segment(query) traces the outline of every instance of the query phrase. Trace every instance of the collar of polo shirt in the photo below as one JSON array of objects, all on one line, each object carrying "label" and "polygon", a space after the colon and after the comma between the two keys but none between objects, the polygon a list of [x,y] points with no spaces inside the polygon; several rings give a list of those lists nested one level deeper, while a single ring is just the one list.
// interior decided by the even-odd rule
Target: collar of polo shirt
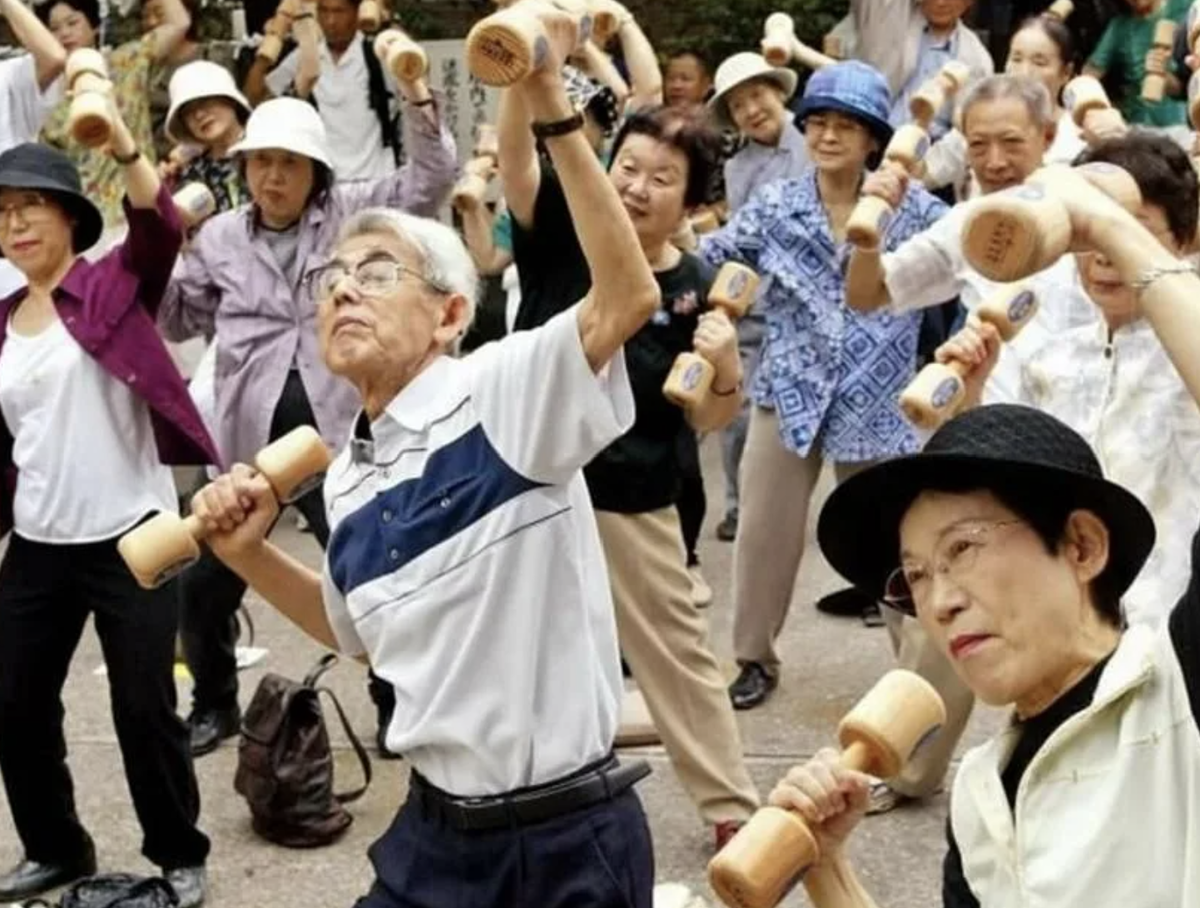
[{"label": "collar of polo shirt", "polygon": [[408,431],[421,432],[427,428],[433,415],[442,412],[440,404],[458,385],[456,361],[448,355],[442,355],[428,364],[419,374],[415,376],[385,408],[385,414]]}]

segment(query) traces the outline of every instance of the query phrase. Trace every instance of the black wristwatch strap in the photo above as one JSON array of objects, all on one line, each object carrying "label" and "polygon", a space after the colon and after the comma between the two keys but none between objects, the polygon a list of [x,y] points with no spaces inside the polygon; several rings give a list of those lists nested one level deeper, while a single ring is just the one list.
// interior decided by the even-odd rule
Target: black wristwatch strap
[{"label": "black wristwatch strap", "polygon": [[114,160],[119,164],[123,166],[127,166],[131,165],[140,159],[141,155],[140,149],[135,149],[129,156],[122,156],[113,151],[111,155]]},{"label": "black wristwatch strap", "polygon": [[542,140],[567,135],[582,128],[584,123],[584,117],[582,112],[577,112],[570,117],[561,120],[544,123],[533,122],[532,129],[535,137]]}]

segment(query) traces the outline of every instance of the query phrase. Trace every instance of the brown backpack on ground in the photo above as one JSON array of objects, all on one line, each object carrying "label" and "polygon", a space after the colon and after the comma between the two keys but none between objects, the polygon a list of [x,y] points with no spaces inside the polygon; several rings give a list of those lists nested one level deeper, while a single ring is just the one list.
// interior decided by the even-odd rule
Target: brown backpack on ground
[{"label": "brown backpack on ground", "polygon": [[[329,654],[322,658],[301,684],[271,672],[262,678],[243,719],[234,787],[249,803],[254,830],[262,837],[277,844],[294,848],[315,847],[333,843],[354,820],[344,805],[364,795],[372,778],[370,758],[354,733],[337,698],[327,687],[317,687],[318,678],[337,661],[337,655]],[[332,753],[319,699],[322,692],[328,696],[359,759],[364,775],[364,785],[350,792],[335,794]]]}]

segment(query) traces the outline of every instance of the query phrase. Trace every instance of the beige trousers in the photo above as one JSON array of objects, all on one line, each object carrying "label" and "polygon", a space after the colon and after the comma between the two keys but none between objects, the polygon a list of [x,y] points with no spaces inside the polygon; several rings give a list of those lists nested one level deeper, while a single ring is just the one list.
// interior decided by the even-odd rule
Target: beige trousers
[{"label": "beige trousers", "polygon": [[759,796],[745,766],[740,736],[721,670],[707,642],[706,621],[694,606],[677,510],[673,507],[640,514],[595,512],[610,575],[621,649],[637,682],[678,776],[706,822],[746,821],[759,805]]},{"label": "beige trousers", "polygon": [[899,667],[913,671],[929,682],[940,694],[946,707],[947,721],[935,737],[924,743],[898,776],[888,782],[890,787],[899,794],[914,798],[923,798],[933,794],[942,786],[956,747],[965,729],[974,706],[974,695],[957,674],[949,660],[926,634],[917,620],[884,606],[881,610],[887,626]]},{"label": "beige trousers", "polygon": [[[734,612],[733,639],[734,653],[739,663],[758,662],[772,675],[777,675],[781,661],[774,645],[787,617],[805,545],[810,502],[824,463],[818,450],[802,458],[785,447],[780,437],[778,418],[773,410],[753,407],[739,477],[740,501],[738,529],[734,555]],[[871,462],[834,464],[838,483],[870,466]]]}]

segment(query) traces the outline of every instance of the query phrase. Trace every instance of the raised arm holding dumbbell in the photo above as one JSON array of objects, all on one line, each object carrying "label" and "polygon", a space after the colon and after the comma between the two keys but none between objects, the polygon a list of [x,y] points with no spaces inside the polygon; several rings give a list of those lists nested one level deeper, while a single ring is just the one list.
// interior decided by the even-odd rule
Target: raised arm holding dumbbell
[{"label": "raised arm holding dumbbell", "polygon": [[778,12],[770,15],[764,23],[764,35],[761,46],[762,54],[772,66],[785,66],[795,61],[812,70],[820,69],[838,61],[814,49],[799,40],[796,35],[794,19],[786,13]]}]

